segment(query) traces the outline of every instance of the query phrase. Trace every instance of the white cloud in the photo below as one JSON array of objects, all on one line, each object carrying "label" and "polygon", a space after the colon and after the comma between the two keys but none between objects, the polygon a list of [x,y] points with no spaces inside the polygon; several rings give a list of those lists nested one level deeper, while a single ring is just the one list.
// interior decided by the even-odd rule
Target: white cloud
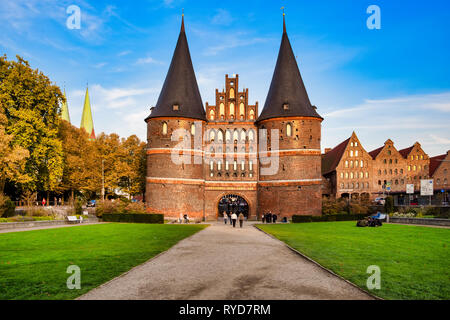
[{"label": "white cloud", "polygon": [[161,62],[156,60],[149,56],[144,58],[139,58],[136,62],[136,64],[164,64]]},{"label": "white cloud", "polygon": [[342,109],[334,108],[323,114],[324,119],[323,126],[323,147],[332,147],[349,137],[354,129],[368,151],[380,146],[389,138],[395,142],[398,149],[408,147],[416,141],[420,142],[425,151],[431,155],[440,154],[448,149],[450,142],[450,117],[448,107],[450,103],[450,92],[445,92],[438,94],[426,94],[395,97],[384,99],[368,99],[359,105]]},{"label": "white cloud", "polygon": [[212,24],[221,25],[226,25],[224,26],[230,25],[233,21],[234,20],[229,11],[228,11],[224,9],[218,9],[216,10],[217,14],[212,17],[211,22]]}]

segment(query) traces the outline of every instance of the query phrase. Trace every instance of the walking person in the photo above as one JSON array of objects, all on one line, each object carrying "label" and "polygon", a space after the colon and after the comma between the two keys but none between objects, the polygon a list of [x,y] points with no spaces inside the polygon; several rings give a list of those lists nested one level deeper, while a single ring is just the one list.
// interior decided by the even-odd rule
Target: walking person
[{"label": "walking person", "polygon": [[233,213],[231,216],[233,228],[235,228],[236,225],[237,217],[236,213]]},{"label": "walking person", "polygon": [[261,216],[261,219],[262,223],[265,223],[265,218],[266,214],[264,212]]},{"label": "walking person", "polygon": [[224,224],[226,225],[227,224],[228,216],[226,212],[224,210],[223,214]]},{"label": "walking person", "polygon": [[240,228],[244,227],[243,226],[243,224],[245,217],[243,213],[242,212],[239,216],[239,220]]},{"label": "walking person", "polygon": [[275,214],[273,214],[272,217],[273,223],[276,223],[277,219],[277,215]]}]

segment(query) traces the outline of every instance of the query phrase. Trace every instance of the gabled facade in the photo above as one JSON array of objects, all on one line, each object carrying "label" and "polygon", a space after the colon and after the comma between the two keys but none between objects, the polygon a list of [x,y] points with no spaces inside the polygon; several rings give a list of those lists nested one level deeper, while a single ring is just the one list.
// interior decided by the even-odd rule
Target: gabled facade
[{"label": "gabled facade", "polygon": [[333,149],[322,155],[322,171],[325,178],[330,181],[333,186],[331,195],[338,198],[343,196],[346,197],[369,199],[373,186],[373,178],[372,158],[369,154],[363,147],[354,131],[350,137]]},{"label": "gabled facade", "polygon": [[381,194],[386,191],[386,187],[390,185],[391,191],[389,192],[402,192],[405,190],[408,180],[408,176],[406,170],[407,166],[407,162],[400,152],[396,149],[392,140],[388,139],[383,146],[370,152],[370,154],[373,160],[373,171],[374,175],[373,184],[373,192]]},{"label": "gabled facade", "polygon": [[402,156],[406,159],[406,171],[408,184],[414,184],[414,188],[416,191],[420,190],[420,179],[429,179],[429,158],[427,154],[423,150],[419,142],[415,142],[413,146],[403,149],[399,151]]},{"label": "gabled facade", "polygon": [[430,158],[430,170],[429,175],[434,181],[434,188],[438,193],[442,193],[447,197],[450,190],[450,151],[446,151],[448,152],[445,154],[433,157]]}]

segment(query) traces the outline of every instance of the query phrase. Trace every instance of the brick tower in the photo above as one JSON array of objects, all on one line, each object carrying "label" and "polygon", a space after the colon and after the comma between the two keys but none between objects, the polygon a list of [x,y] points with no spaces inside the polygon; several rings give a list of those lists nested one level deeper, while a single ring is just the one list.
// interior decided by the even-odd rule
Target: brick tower
[{"label": "brick tower", "polygon": [[[307,93],[294,55],[286,31],[285,17],[283,13],[283,34],[278,57],[271,84],[264,107],[257,121],[258,129],[267,129],[267,152],[260,152],[259,156],[262,163],[269,157],[279,157],[278,169],[266,175],[263,170],[264,164],[260,164],[258,187],[258,209],[259,213],[270,211],[289,217],[294,214],[315,215],[321,215],[321,143],[321,123],[323,119],[316,111],[316,107],[312,106]],[[278,149],[272,139],[278,129]],[[260,130],[260,148],[265,139]]]},{"label": "brick tower", "polygon": [[[179,37],[165,81],[158,100],[149,117],[146,118],[148,143],[147,150],[147,188],[146,195],[147,211],[154,213],[162,213],[168,217],[177,217],[181,214],[187,214],[193,218],[202,218],[204,213],[204,184],[202,140],[206,118],[192,63],[186,36],[183,16]],[[174,149],[180,148],[180,141],[185,141],[183,154],[184,158],[183,163],[174,162],[172,156]],[[179,129],[184,129],[179,137],[174,137],[173,132],[178,133]],[[194,140],[198,140],[196,144]]]}]

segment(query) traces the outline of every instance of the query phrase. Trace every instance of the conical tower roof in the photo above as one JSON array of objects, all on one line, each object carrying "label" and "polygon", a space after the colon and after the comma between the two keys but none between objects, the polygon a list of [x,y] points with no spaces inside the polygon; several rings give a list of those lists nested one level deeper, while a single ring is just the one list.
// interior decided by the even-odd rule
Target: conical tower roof
[{"label": "conical tower roof", "polygon": [[281,117],[292,117],[296,116],[313,117],[322,119],[311,104],[300,73],[288,36],[286,31],[285,18],[283,13],[283,34],[278,57],[271,84],[265,103],[264,107],[257,121],[268,120],[266,119]]},{"label": "conical tower roof", "polygon": [[64,90],[64,94],[65,102],[63,102],[61,109],[61,119],[62,119],[70,123],[70,118],[68,109],[67,96],[66,98],[65,88]]},{"label": "conical tower roof", "polygon": [[146,119],[158,117],[183,117],[204,120],[206,120],[206,114],[204,109],[192,63],[184,26],[184,17],[183,15],[181,29],[177,43],[169,69],[157,103],[150,116]]},{"label": "conical tower roof", "polygon": [[88,88],[86,88],[86,92],[85,97],[83,110],[80,127],[81,128],[85,129],[86,131],[89,135],[90,139],[95,139],[95,134],[92,116],[90,101],[89,96]]}]

